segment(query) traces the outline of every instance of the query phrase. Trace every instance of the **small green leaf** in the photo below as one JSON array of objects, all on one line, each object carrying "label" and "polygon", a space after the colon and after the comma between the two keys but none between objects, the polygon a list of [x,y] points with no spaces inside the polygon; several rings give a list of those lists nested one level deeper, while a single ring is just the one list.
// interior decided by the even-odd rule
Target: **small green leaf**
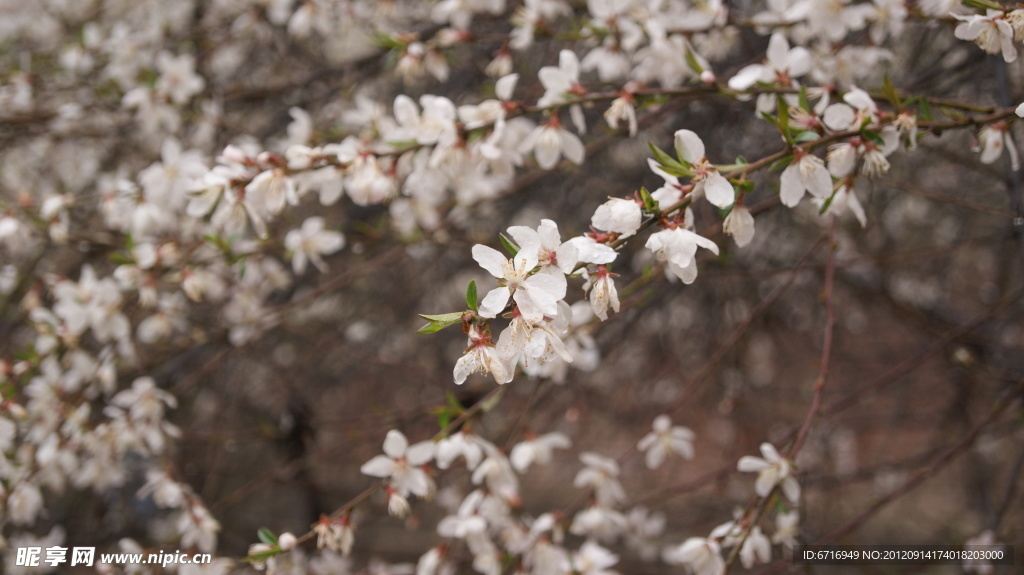
[{"label": "small green leaf", "polygon": [[640,192],[641,197],[644,203],[644,207],[649,211],[654,212],[658,211],[659,207],[657,201],[653,199],[649,191],[645,187],[641,187]]},{"label": "small green leaf", "polygon": [[793,159],[793,155],[788,155],[780,159],[770,165],[769,170],[772,172],[781,171],[787,167],[788,165],[792,163]]},{"label": "small green leaf", "polygon": [[652,142],[648,142],[648,145],[656,161],[664,166],[668,166],[679,162],[669,155],[659,147]]},{"label": "small green leaf", "polygon": [[777,109],[776,124],[780,132],[789,144],[792,145],[793,141],[792,137],[789,131],[789,121],[788,104],[782,96],[777,96]]},{"label": "small green leaf", "polygon": [[385,32],[375,31],[373,34],[372,42],[381,48],[392,49],[406,49],[407,44]]},{"label": "small green leaf", "polygon": [[497,406],[503,396],[504,391],[508,387],[503,387],[498,389],[494,396],[489,399],[482,404],[481,411],[484,413],[490,412],[492,410]]},{"label": "small green leaf", "polygon": [[477,288],[475,280],[471,280],[467,288],[466,297],[466,302],[468,307],[476,312],[478,309],[478,297]]},{"label": "small green leaf", "polygon": [[275,547],[276,548],[269,549],[252,554],[242,559],[242,561],[251,563],[264,562],[268,559],[283,553],[282,549]]},{"label": "small green leaf", "polygon": [[892,84],[888,74],[885,74],[883,81],[883,93],[895,109],[902,109],[902,105],[898,93]]},{"label": "small green leaf", "polygon": [[829,208],[835,197],[835,193],[834,193],[823,202],[819,210],[819,215],[825,214]]},{"label": "small green leaf", "polygon": [[519,246],[513,241],[502,233],[499,233],[499,239],[503,247],[510,255],[510,257],[514,257],[518,254]]},{"label": "small green leaf", "polygon": [[461,322],[464,312],[453,312],[453,313],[434,315],[419,314],[421,318],[427,319],[429,323],[418,329],[416,333],[423,334],[430,334],[455,324]]},{"label": "small green leaf", "polygon": [[669,174],[678,177],[688,177],[692,174],[688,163],[680,159],[673,158],[653,143],[649,142],[649,146],[655,159],[663,170]]},{"label": "small green leaf", "polygon": [[134,263],[134,259],[130,256],[123,253],[117,252],[113,252],[108,257],[111,262],[115,264],[121,265],[125,265]]},{"label": "small green leaf", "polygon": [[408,148],[412,148],[418,146],[418,142],[415,140],[401,140],[397,141],[388,141],[384,143],[397,150],[404,150]]},{"label": "small green leaf", "polygon": [[449,391],[446,391],[446,399],[448,406],[452,412],[459,414],[463,413],[466,410],[462,404],[454,394]]},{"label": "small green leaf", "polygon": [[985,10],[991,9],[992,10],[1004,10],[1004,8],[998,3],[991,0],[963,0],[962,4],[967,7]]},{"label": "small green leaf", "polygon": [[931,121],[932,117],[929,101],[924,97],[920,97],[919,102],[918,111],[923,120],[927,121]]},{"label": "small green leaf", "polygon": [[880,136],[877,132],[870,130],[865,129],[861,131],[862,135],[877,145],[884,148],[885,144],[884,140]]},{"label": "small green leaf", "polygon": [[811,108],[807,94],[806,87],[801,84],[798,95],[800,108],[807,112],[811,112]]},{"label": "small green leaf", "polygon": [[274,546],[278,545],[278,540],[276,536],[269,528],[265,527],[258,528],[258,537],[260,541],[268,545],[272,545]]},{"label": "small green leaf", "polygon": [[699,77],[704,71],[704,67],[698,60],[694,52],[688,46],[685,50],[685,59],[688,67]]},{"label": "small green leaf", "polygon": [[820,135],[813,131],[808,130],[801,132],[793,139],[796,144],[816,141],[820,139]]}]

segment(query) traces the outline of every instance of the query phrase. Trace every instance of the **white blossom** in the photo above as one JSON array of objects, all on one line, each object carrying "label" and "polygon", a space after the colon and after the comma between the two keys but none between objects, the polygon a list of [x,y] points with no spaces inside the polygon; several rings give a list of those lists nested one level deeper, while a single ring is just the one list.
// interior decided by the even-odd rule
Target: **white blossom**
[{"label": "white blossom", "polygon": [[543,464],[550,463],[554,449],[569,449],[571,442],[567,436],[558,432],[554,432],[526,440],[515,445],[510,454],[510,460],[516,471],[522,474],[534,463]]},{"label": "white blossom", "polygon": [[804,154],[790,164],[783,172],[781,176],[780,195],[783,204],[789,207],[795,207],[807,192],[818,198],[826,198],[832,196],[832,177],[821,159],[811,154]]},{"label": "white blossom", "polygon": [[679,546],[667,549],[663,554],[663,558],[667,563],[675,565],[687,565],[694,575],[725,575],[725,561],[721,555],[721,549],[718,543],[711,539],[695,537],[687,540]]},{"label": "white blossom", "polygon": [[757,472],[758,476],[755,486],[755,492],[761,497],[765,497],[777,486],[781,486],[783,492],[788,499],[793,502],[798,502],[800,495],[800,486],[792,475],[791,462],[780,455],[773,445],[763,442],[760,447],[763,458],[751,456],[744,456],[739,460],[737,470],[744,472]]},{"label": "white blossom", "polygon": [[645,247],[653,251],[659,260],[666,262],[668,270],[686,284],[691,284],[697,277],[696,252],[699,246],[709,250],[717,256],[720,251],[714,242],[682,227],[675,227],[654,233],[649,237]]},{"label": "white blossom", "polygon": [[628,237],[636,233],[640,226],[642,218],[642,212],[639,204],[632,200],[613,198],[598,207],[591,219],[592,226],[598,229],[619,234]]},{"label": "white blossom", "polygon": [[977,14],[966,16],[952,13],[953,17],[961,21],[954,30],[954,35],[959,39],[973,41],[986,52],[992,54],[1001,54],[1005,62],[1012,63],[1017,59],[1017,51],[1013,44],[1014,30],[1004,17],[1004,12],[990,9],[984,15]]},{"label": "white blossom", "polygon": [[669,453],[673,452],[686,459],[692,459],[694,455],[693,442],[695,435],[690,429],[680,426],[673,426],[670,418],[666,415],[660,415],[653,421],[653,431],[644,436],[637,444],[637,449],[645,452],[645,462],[648,468],[653,469],[660,467]]},{"label": "white blossom", "polygon": [[362,465],[360,470],[363,474],[388,479],[389,485],[397,491],[400,496],[405,497],[411,494],[426,497],[430,490],[430,481],[426,473],[420,467],[433,459],[436,447],[432,441],[426,441],[410,446],[404,434],[397,430],[389,430],[384,443],[384,455],[378,455]]},{"label": "white blossom", "polygon": [[296,274],[304,274],[308,262],[312,262],[321,272],[327,272],[327,266],[321,256],[332,254],[343,248],[345,243],[344,237],[341,233],[324,229],[324,220],[319,217],[312,217],[306,219],[300,229],[289,231],[285,238],[285,246],[292,254],[292,265]]}]

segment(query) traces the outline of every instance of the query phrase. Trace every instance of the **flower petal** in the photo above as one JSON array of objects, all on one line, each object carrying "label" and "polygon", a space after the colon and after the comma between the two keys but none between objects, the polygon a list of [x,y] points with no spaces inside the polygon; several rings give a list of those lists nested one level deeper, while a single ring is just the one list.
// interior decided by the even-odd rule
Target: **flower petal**
[{"label": "flower petal", "polygon": [[700,162],[705,156],[705,147],[703,142],[699,136],[692,131],[683,129],[676,132],[674,138],[677,154],[685,161],[692,164]]},{"label": "flower petal", "polygon": [[508,287],[502,286],[490,291],[480,304],[478,312],[481,316],[487,318],[493,318],[502,312],[509,300],[511,293]]},{"label": "flower petal", "polygon": [[504,278],[506,272],[505,267],[508,261],[501,253],[494,249],[477,243],[472,249],[472,254],[475,261],[483,268],[496,278]]},{"label": "flower petal", "polygon": [[404,434],[397,430],[390,430],[386,437],[383,448],[386,455],[393,459],[397,459],[404,456],[408,446],[408,442]]},{"label": "flower petal", "polygon": [[383,455],[378,455],[362,465],[360,471],[364,474],[369,476],[382,478],[391,476],[396,466],[395,461]]}]

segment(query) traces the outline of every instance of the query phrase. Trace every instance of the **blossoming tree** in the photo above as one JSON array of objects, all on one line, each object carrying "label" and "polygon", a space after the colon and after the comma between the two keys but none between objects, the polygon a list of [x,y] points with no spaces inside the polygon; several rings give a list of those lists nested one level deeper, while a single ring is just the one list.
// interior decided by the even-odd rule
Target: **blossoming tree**
[{"label": "blossoming tree", "polygon": [[[1020,314],[1024,196],[1014,135],[1024,93],[1017,49],[1024,37],[1024,9],[996,0],[734,0],[390,0],[39,1],[0,1],[4,53],[0,87],[0,331],[0,540],[8,573],[58,571],[62,562],[22,565],[17,549],[85,546],[140,553],[175,550],[213,554],[213,562],[166,565],[170,572],[597,574],[628,572],[786,571],[796,543],[1019,543],[1024,329]],[[103,565],[104,572],[158,572],[156,566]]]}]

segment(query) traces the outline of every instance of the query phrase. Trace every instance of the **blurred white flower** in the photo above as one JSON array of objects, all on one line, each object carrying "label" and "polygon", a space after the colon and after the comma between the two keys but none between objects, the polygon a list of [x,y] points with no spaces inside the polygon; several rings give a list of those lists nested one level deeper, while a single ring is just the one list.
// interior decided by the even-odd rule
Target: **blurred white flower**
[{"label": "blurred white flower", "polygon": [[426,441],[410,446],[404,434],[397,430],[389,430],[383,446],[384,454],[376,456],[361,466],[360,471],[364,474],[374,477],[387,478],[390,486],[394,488],[400,496],[406,497],[411,493],[422,497],[427,496],[430,490],[430,481],[425,471],[420,468],[434,457],[435,445],[432,441]]},{"label": "blurred white flower", "polygon": [[692,430],[682,426],[672,426],[671,420],[668,415],[660,415],[653,421],[653,431],[644,436],[637,444],[637,448],[645,453],[645,461],[648,468],[653,469],[660,467],[669,453],[676,453],[685,459],[692,459],[694,455],[693,441],[695,436]]},{"label": "blurred white flower", "polygon": [[751,456],[744,456],[738,461],[737,469],[742,472],[755,472],[759,473],[755,486],[755,492],[761,497],[765,497],[777,486],[781,486],[783,492],[788,499],[794,503],[799,501],[800,495],[800,487],[795,478],[791,475],[792,465],[790,461],[782,457],[770,443],[762,443],[760,448],[763,458]]}]

